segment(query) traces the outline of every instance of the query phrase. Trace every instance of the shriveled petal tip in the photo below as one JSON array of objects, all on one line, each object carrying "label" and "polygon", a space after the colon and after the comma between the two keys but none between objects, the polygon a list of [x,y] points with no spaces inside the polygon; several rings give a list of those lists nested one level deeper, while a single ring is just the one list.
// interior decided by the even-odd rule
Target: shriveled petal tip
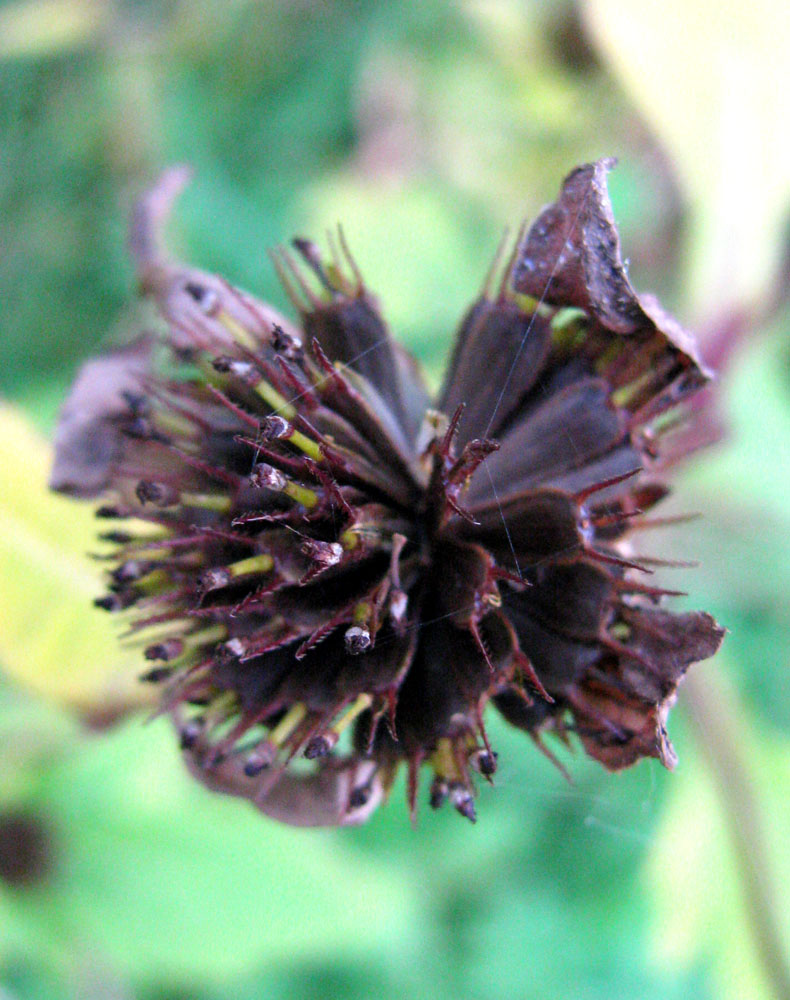
[{"label": "shriveled petal tip", "polygon": [[301,338],[294,326],[273,308],[234,288],[219,276],[174,263],[167,251],[164,231],[175,201],[193,176],[188,166],[175,166],[163,172],[157,181],[134,205],[130,216],[129,245],[140,291],[154,299],[164,319],[171,325],[170,338],[175,347],[185,350],[196,349],[209,343],[233,345],[235,332],[241,327],[260,341],[267,341],[277,327],[295,342],[301,344]]},{"label": "shriveled petal tip", "polygon": [[128,244],[130,253],[136,268],[138,280],[142,289],[146,289],[152,277],[152,272],[168,258],[163,241],[163,230],[172,210],[174,202],[190,181],[193,172],[187,165],[178,165],[165,170],[154,185],[135,203],[131,212]]},{"label": "shriveled petal tip", "polygon": [[190,773],[211,790],[250,800],[256,808],[269,817],[292,826],[303,827],[328,827],[360,825],[368,820],[381,802],[383,793],[375,761],[346,760],[338,761],[311,774],[300,774],[285,770],[273,782],[265,772],[257,782],[244,775],[242,757],[236,756],[206,766],[206,747],[197,746],[185,752],[185,760]]},{"label": "shriveled petal tip", "polygon": [[693,339],[650,298],[640,298],[631,285],[622,260],[620,244],[607,187],[607,173],[617,164],[615,159],[607,158],[576,168],[565,178],[558,200],[544,209],[528,232],[519,250],[512,271],[513,286],[518,291],[550,304],[581,307],[608,330],[626,335],[642,331],[658,331],[693,364],[699,385],[709,377],[694,352]]},{"label": "shriveled petal tip", "polygon": [[630,766],[646,755],[657,758],[669,769],[675,768],[677,758],[666,731],[667,716],[676,699],[677,688],[690,665],[709,658],[718,651],[726,631],[708,614],[701,612],[679,614],[657,609],[635,609],[626,617],[632,632],[628,651],[621,655],[618,674],[610,678],[586,679],[575,692],[571,700],[581,739],[588,753],[611,770],[619,770]]},{"label": "shriveled petal tip", "polygon": [[51,489],[77,497],[93,498],[105,491],[109,485],[113,467],[120,457],[127,438],[122,429],[122,422],[129,415],[130,400],[141,392],[143,379],[150,366],[152,343],[150,338],[144,337],[127,347],[106,356],[89,361],[83,365],[61,411],[54,440],[55,456],[49,484]]}]

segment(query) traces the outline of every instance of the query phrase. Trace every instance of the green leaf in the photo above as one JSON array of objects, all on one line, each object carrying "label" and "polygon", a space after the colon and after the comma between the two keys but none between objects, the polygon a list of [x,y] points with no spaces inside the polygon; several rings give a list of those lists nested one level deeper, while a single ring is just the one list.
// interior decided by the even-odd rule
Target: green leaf
[{"label": "green leaf", "polygon": [[[784,799],[776,792],[790,783],[790,746],[786,737],[761,725],[759,735],[750,730],[741,705],[731,696],[717,704],[717,696],[713,709],[724,708],[719,724],[727,730],[740,762],[737,775],[720,756],[715,771],[698,759],[691,767],[680,768],[674,777],[671,796],[649,860],[648,873],[654,901],[654,948],[657,961],[668,967],[685,969],[704,959],[711,967],[717,986],[715,995],[723,1000],[770,1000],[784,994],[776,976],[772,984],[766,975],[765,952],[758,949],[757,934],[767,937],[755,918],[755,885],[759,884],[757,905],[764,921],[767,901],[773,914],[768,921],[779,920],[779,949],[784,951],[784,963],[790,953],[790,919],[784,902],[790,889],[790,817]],[[701,698],[720,695],[721,680],[711,676],[696,683]],[[703,718],[696,731],[703,733],[710,752],[721,753],[716,736],[710,737],[710,724]],[[719,658],[708,671],[726,671],[725,663]],[[735,829],[742,843],[740,860],[735,852]],[[743,777],[747,780],[747,797],[743,796]]]},{"label": "green leaf", "polygon": [[170,983],[203,987],[269,964],[377,954],[392,942],[408,950],[416,933],[416,889],[385,864],[344,846],[343,836],[295,830],[263,820],[248,804],[206,792],[189,778],[178,757],[172,732],[164,719],[145,727],[138,718],[82,746],[81,751],[55,764],[40,779],[35,803],[56,834],[57,864],[53,876],[41,889],[0,897],[0,908],[12,917],[18,939],[20,926],[28,929],[27,949],[65,969],[92,960],[138,982],[160,978]]}]

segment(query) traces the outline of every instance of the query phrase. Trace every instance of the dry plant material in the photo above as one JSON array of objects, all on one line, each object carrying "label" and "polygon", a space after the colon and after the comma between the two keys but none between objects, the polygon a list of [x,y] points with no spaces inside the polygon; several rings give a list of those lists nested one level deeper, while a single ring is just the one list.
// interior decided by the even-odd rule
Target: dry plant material
[{"label": "dry plant material", "polygon": [[162,686],[161,706],[173,716],[190,770],[212,789],[246,797],[278,820],[307,825],[358,823],[371,813],[405,764],[412,813],[423,768],[430,773],[430,805],[446,802],[474,820],[476,781],[492,779],[498,764],[483,721],[489,703],[550,755],[545,736],[578,737],[587,753],[614,771],[649,756],[672,768],[676,759],[664,726],[679,681],[690,664],[714,655],[723,633],[707,613],[673,613],[631,540],[667,492],[661,472],[674,458],[671,436],[689,398],[707,382],[689,336],[651,299],[636,295],[624,270],[606,186],[609,160],[577,168],[508,257],[498,253],[481,295],[463,319],[443,389],[432,401],[412,360],[394,343],[340,231],[325,254],[302,238],[273,253],[274,263],[301,319],[297,327],[219,277],[168,263],[157,238],[184,173],[170,171],[140,204],[133,220],[132,243],[142,290],[157,303],[165,331],[84,366],[65,407],[58,434],[53,487],[83,497],[101,496],[112,551],[108,593],[96,603],[126,618],[150,665],[144,679]]}]

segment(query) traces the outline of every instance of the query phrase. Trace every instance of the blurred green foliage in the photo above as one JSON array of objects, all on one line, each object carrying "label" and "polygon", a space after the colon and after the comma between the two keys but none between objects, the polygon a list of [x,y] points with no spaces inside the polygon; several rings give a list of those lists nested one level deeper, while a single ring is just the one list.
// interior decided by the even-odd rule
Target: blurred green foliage
[{"label": "blurred green foliage", "polygon": [[[655,288],[680,310],[720,322],[725,300],[700,297],[702,261],[709,218],[698,161],[691,188],[680,130],[667,130],[660,96],[663,66],[649,64],[636,94],[626,90],[641,50],[612,44],[621,29],[641,30],[636,9],[612,21],[602,0],[579,10],[566,0],[390,0],[216,0],[15,0],[0,6],[0,210],[2,214],[0,392],[46,432],[79,361],[137,322],[124,234],[129,205],[165,164],[188,161],[197,173],[170,229],[173,248],[286,309],[265,249],[299,232],[317,236],[341,220],[362,269],[396,330],[438,378],[457,318],[477,291],[505,224],[515,228],[553,196],[572,165],[603,155],[619,155],[611,191],[636,284]],[[493,727],[501,764],[495,792],[483,788],[478,826],[422,809],[417,830],[410,829],[401,788],[363,830],[306,833],[277,827],[238,802],[215,798],[186,780],[168,726],[136,716],[107,731],[88,734],[62,706],[41,700],[8,682],[0,686],[0,846],[8,817],[26,816],[46,843],[45,868],[23,885],[0,880],[0,997],[235,1000],[301,997],[605,998],[772,997],[728,828],[744,804],[717,792],[701,726],[677,711],[672,722],[681,768],[671,777],[649,763],[615,777],[575,757],[572,786],[519,734]],[[675,506],[707,514],[674,543],[703,563],[680,583],[733,630],[723,656],[702,669],[707,680],[724,673],[735,681],[727,723],[752,775],[768,843],[770,894],[790,888],[782,846],[790,753],[788,521],[790,393],[786,314],[778,312],[767,330],[750,327],[722,380],[717,404],[730,423],[731,438],[687,469]],[[31,470],[43,468],[46,453],[29,431],[5,423],[0,656],[16,678],[27,674],[54,698],[81,699],[46,680],[61,671],[81,689],[106,668],[76,606],[89,598],[67,581],[84,526],[55,511]],[[668,68],[684,76],[690,104],[700,83],[689,54],[708,51],[698,17],[663,42]],[[787,209],[774,188],[756,183],[747,203],[775,221]],[[58,545],[58,571],[48,574],[29,554],[37,545]],[[59,588],[68,599],[54,624],[52,606]],[[714,148],[708,174],[724,170]]]}]

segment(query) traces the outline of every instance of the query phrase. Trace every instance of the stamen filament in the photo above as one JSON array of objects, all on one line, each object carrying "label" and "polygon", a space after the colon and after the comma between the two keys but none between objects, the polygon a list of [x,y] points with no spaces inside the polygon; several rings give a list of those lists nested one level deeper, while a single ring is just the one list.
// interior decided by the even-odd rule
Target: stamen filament
[{"label": "stamen filament", "polygon": [[234,563],[228,565],[226,568],[231,577],[235,578],[246,575],[265,573],[269,572],[273,567],[274,563],[273,558],[268,554],[264,553],[246,558]]},{"label": "stamen filament", "polygon": [[250,350],[258,350],[258,345],[254,338],[237,320],[224,310],[222,310],[217,313],[215,318],[218,320],[238,343]]},{"label": "stamen filament", "polygon": [[219,494],[206,494],[202,493],[182,492],[180,499],[182,505],[189,507],[201,508],[215,511],[219,513],[226,513],[231,509],[232,501],[230,497]]},{"label": "stamen filament", "polygon": [[308,710],[303,702],[297,702],[289,709],[280,721],[270,732],[266,741],[279,747],[289,737],[306,716]]},{"label": "stamen filament", "polygon": [[346,728],[361,714],[372,705],[372,696],[366,692],[357,697],[350,707],[345,711],[330,729],[338,738]]},{"label": "stamen filament", "polygon": [[296,409],[268,382],[263,378],[254,386],[254,390],[274,412],[285,417],[286,419],[291,420],[296,416]]}]

